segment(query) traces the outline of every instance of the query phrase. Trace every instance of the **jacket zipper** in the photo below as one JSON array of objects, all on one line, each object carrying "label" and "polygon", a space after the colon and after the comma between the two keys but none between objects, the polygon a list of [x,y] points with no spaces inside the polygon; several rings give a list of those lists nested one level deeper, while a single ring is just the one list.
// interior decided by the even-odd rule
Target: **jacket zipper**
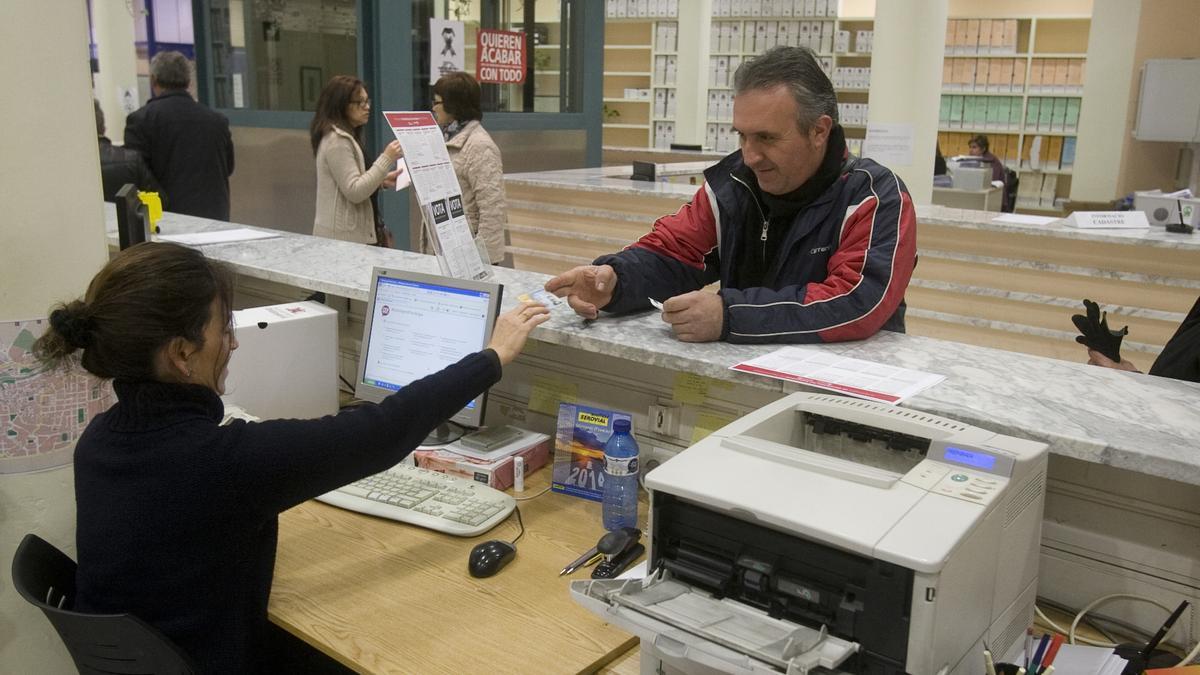
[{"label": "jacket zipper", "polygon": [[766,248],[768,237],[769,221],[766,217],[762,206],[750,186],[730,172],[730,178],[745,187],[750,194],[758,209],[762,223],[762,228],[760,237],[761,247],[761,258],[765,266],[766,262]]}]

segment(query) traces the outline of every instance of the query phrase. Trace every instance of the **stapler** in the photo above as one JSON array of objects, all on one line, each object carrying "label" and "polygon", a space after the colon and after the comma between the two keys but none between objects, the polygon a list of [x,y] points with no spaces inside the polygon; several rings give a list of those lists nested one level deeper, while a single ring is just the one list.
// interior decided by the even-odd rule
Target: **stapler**
[{"label": "stapler", "polygon": [[617,577],[635,560],[644,553],[645,547],[640,542],[641,531],[636,528],[627,527],[607,533],[601,537],[596,547],[597,552],[605,556],[596,566],[590,575],[594,579],[609,579]]}]

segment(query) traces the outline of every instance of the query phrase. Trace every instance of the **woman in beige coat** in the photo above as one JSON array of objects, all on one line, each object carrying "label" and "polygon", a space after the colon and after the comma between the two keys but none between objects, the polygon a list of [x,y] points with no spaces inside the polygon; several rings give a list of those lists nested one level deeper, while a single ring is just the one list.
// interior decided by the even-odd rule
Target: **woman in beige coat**
[{"label": "woman in beige coat", "polygon": [[351,76],[339,75],[332,78],[321,92],[310,128],[310,137],[316,161],[317,184],[316,207],[313,235],[361,243],[376,244],[375,215],[370,198],[380,187],[393,188],[399,171],[394,168],[401,153],[399,141],[391,141],[368,170],[365,166],[362,142],[363,128],[370,118],[371,104],[362,81]]},{"label": "woman in beige coat", "polygon": [[[464,72],[454,72],[440,78],[434,85],[432,111],[445,136],[447,149],[463,193],[463,206],[472,234],[484,243],[490,263],[511,266],[511,258],[506,256],[506,238],[507,213],[501,154],[495,143],[481,124],[480,86],[472,76]],[[421,248],[423,252],[431,252],[426,232],[422,229]]]}]

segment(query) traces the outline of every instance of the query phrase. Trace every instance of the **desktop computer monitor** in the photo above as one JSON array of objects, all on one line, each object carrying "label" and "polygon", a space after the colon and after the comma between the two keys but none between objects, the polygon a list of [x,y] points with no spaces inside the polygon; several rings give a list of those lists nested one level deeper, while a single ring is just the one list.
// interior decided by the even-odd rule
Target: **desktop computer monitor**
[{"label": "desktop computer monitor", "polygon": [[[373,271],[370,295],[368,299],[355,391],[357,398],[376,402],[420,378],[438,371],[487,346],[501,304],[502,284],[467,280],[429,274],[375,267]],[[448,420],[467,427],[479,427],[483,423],[486,398],[485,392]],[[449,429],[443,425],[432,442],[449,442]]]}]

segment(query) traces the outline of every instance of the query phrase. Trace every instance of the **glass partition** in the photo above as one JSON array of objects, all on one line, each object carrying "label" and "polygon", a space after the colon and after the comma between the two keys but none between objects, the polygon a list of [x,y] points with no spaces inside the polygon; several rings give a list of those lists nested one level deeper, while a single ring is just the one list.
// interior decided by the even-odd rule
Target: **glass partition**
[{"label": "glass partition", "polygon": [[217,108],[281,111],[313,111],[322,86],[335,74],[357,75],[358,38],[357,0],[211,0],[207,4],[212,83],[211,104]]},{"label": "glass partition", "polygon": [[[525,34],[527,58],[524,82],[520,84],[481,84],[483,112],[522,112],[555,113],[580,112],[578,75],[572,67],[576,47],[572,40],[571,20],[578,9],[576,0],[413,0],[414,101],[427,107],[431,100],[431,53],[430,18],[460,21],[464,23],[464,70],[477,78],[477,39],[480,28],[518,32]],[[441,35],[432,37],[440,47]]]}]

